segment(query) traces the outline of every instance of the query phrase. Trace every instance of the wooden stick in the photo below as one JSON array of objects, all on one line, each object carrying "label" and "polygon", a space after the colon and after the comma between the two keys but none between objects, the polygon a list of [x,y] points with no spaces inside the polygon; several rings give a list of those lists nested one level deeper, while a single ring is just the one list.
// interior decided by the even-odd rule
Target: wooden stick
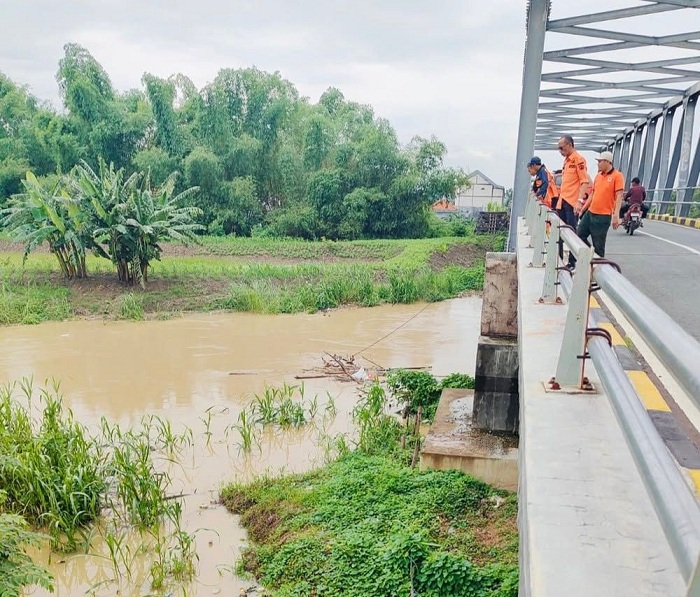
[{"label": "wooden stick", "polygon": [[347,376],[354,381],[358,383],[360,382],[351,376],[353,375],[350,374],[342,363],[336,356],[326,352],[325,354],[326,354],[332,358],[340,367]]}]

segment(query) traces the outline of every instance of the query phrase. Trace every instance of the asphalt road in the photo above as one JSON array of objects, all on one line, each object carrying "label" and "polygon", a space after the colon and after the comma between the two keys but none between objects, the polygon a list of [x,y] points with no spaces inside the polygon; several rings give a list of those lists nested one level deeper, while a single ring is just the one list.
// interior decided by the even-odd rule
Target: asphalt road
[{"label": "asphalt road", "polygon": [[606,249],[606,257],[618,263],[626,277],[693,336],[700,341],[700,230],[657,221],[644,220],[644,228],[636,230],[632,237],[624,233],[624,228],[609,231]]}]

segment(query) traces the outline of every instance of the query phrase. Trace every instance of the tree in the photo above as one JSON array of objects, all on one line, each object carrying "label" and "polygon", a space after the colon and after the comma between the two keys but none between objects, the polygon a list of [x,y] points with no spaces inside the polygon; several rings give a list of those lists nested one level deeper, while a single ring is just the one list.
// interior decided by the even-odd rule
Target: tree
[{"label": "tree", "polygon": [[308,200],[316,210],[323,234],[330,238],[338,238],[338,228],[345,215],[345,207],[343,203],[343,199],[347,192],[347,187],[344,172],[338,169],[328,169],[317,172],[310,177],[308,188]]},{"label": "tree", "polygon": [[44,187],[32,172],[26,172],[26,178],[22,182],[25,192],[14,196],[8,208],[4,210],[2,224],[7,230],[12,239],[25,243],[24,260],[37,247],[47,241],[50,252],[56,256],[63,275],[67,278],[82,278],[87,277],[85,256],[86,248],[92,246],[90,225],[85,213],[81,211],[77,202],[69,196],[64,187],[64,182],[61,178],[49,188]]},{"label": "tree", "polygon": [[222,228],[224,233],[242,236],[250,236],[253,228],[262,222],[263,212],[260,202],[257,197],[254,181],[252,177],[236,177],[232,181],[223,183],[221,189],[221,201],[220,210],[212,226],[219,224]]},{"label": "tree", "polygon": [[151,105],[156,125],[156,143],[171,155],[177,155],[181,147],[178,133],[175,113],[173,105],[176,94],[175,82],[166,81],[147,73],[143,75],[142,80],[146,87],[147,95]]},{"label": "tree", "polygon": [[80,198],[81,205],[92,207],[91,217],[94,226],[92,234],[99,254],[107,257],[116,265],[119,281],[145,286],[148,279],[148,267],[153,260],[159,260],[162,250],[160,243],[167,240],[185,242],[194,241],[196,233],[204,228],[193,220],[202,213],[198,208],[184,205],[188,197],[196,192],[196,187],[174,196],[177,173],[173,173],[159,188],[153,189],[147,174],[137,173],[124,180],[123,169],[116,170],[100,159],[97,173],[86,163],[79,165],[73,173],[72,182],[74,191]]},{"label": "tree", "polygon": [[216,155],[206,148],[201,146],[195,148],[184,160],[185,179],[188,186],[199,188],[197,205],[203,210],[205,217],[205,222],[210,222],[216,215],[219,203],[218,195],[222,179],[222,170],[220,162]]},{"label": "tree", "polygon": [[56,77],[66,108],[85,122],[94,124],[102,120],[110,111],[110,104],[115,96],[111,82],[107,74],[102,67],[84,47],[74,43],[64,45],[64,56],[59,63],[59,69]]},{"label": "tree", "polygon": [[151,182],[156,186],[162,185],[171,173],[177,169],[177,160],[169,155],[165,150],[159,147],[154,147],[142,150],[135,154],[132,163],[135,170],[146,173],[150,173]]}]

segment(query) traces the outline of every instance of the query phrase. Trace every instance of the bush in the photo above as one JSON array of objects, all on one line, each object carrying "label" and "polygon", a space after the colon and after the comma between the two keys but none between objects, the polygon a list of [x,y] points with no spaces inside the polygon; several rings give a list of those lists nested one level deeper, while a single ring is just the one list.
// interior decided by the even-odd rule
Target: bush
[{"label": "bush", "polygon": [[443,388],[459,388],[474,389],[474,380],[470,375],[461,373],[453,373],[444,378],[441,384],[430,372],[399,369],[388,374],[387,382],[395,397],[400,403],[405,404],[407,415],[415,415],[421,406],[423,420],[433,421],[441,393]]}]

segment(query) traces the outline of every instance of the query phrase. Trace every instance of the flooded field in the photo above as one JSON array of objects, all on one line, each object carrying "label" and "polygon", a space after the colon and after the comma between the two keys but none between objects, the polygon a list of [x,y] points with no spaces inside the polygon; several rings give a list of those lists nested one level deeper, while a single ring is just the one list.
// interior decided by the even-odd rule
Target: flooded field
[{"label": "flooded field", "polygon": [[[351,414],[359,386],[351,380],[319,376],[327,354],[356,355],[356,362],[369,368],[430,367],[436,377],[457,371],[473,373],[479,329],[481,298],[471,297],[437,303],[337,310],[329,313],[267,316],[234,313],[190,316],[167,321],[128,322],[77,321],[0,329],[0,378],[4,383],[32,375],[36,386],[51,378],[59,380],[64,399],[78,421],[96,429],[102,416],[125,427],[141,425],[143,418],[153,414],[170,420],[175,433],[191,429],[193,444],[182,451],[177,463],[163,463],[173,479],[172,494],[183,495],[183,521],[188,532],[195,532],[199,560],[197,580],[184,588],[189,595],[236,595],[253,583],[235,577],[235,561],[246,536],[235,519],[216,503],[220,486],[227,482],[249,480],[259,475],[303,471],[322,464],[328,455],[328,438],[352,432]],[[139,550],[141,539],[136,535],[132,538],[131,583],[112,583],[115,574],[105,546],[96,535],[90,554],[39,554],[56,578],[56,595],[149,595],[148,564],[148,546]],[[307,401],[318,395],[319,414],[312,423],[296,431],[266,430],[248,455],[241,450],[241,438],[234,426],[241,411],[267,387],[303,383]],[[337,413],[331,417],[326,408],[331,401]],[[36,589],[34,595],[48,594]]]}]

